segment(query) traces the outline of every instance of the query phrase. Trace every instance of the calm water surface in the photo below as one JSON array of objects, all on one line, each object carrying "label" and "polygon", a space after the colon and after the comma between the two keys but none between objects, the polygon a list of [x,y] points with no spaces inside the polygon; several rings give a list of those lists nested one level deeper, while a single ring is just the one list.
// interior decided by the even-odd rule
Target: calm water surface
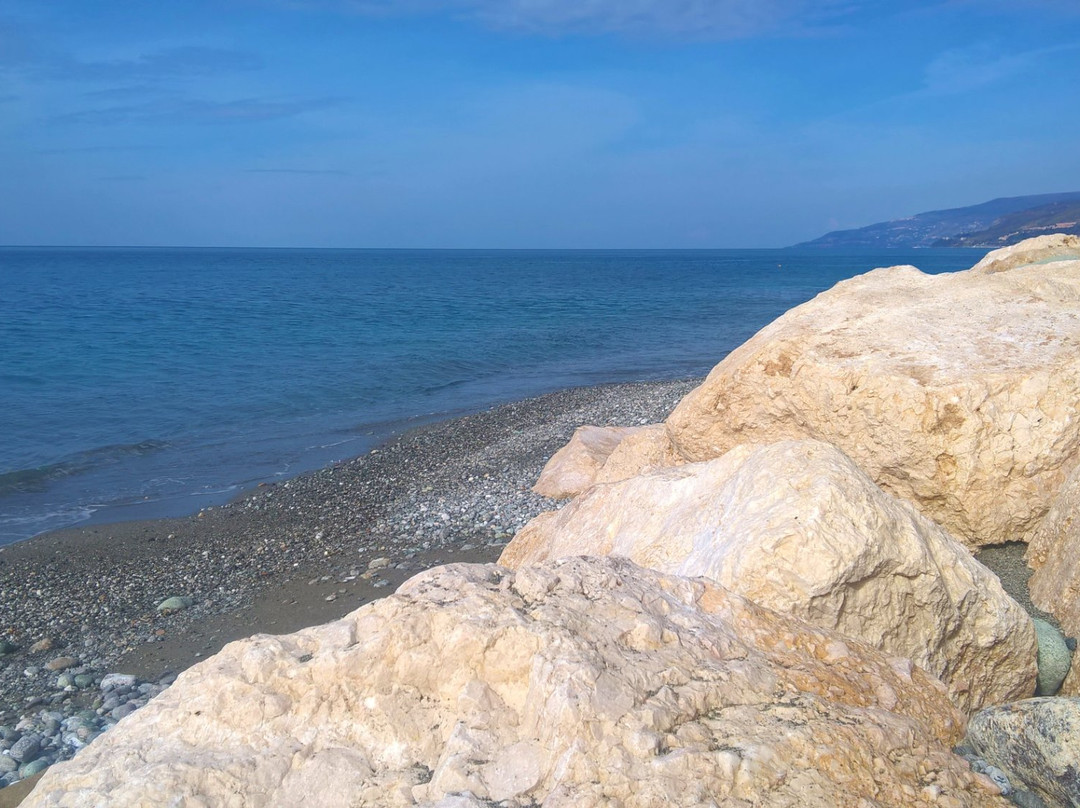
[{"label": "calm water surface", "polygon": [[572,385],[701,376],[731,350],[781,313],[845,278],[876,267],[910,262],[931,273],[967,268],[983,254],[976,250],[854,253],[753,250],[685,251],[507,251],[92,249],[0,248],[0,544],[80,522],[186,514],[234,495],[244,488],[359,454],[418,419],[461,413]]}]

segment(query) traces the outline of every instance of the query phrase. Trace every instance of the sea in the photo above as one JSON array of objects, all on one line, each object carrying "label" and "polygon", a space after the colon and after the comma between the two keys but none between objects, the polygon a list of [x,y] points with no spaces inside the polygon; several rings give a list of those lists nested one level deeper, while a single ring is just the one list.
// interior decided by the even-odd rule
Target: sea
[{"label": "sea", "polygon": [[246,489],[359,455],[412,426],[567,387],[701,376],[772,319],[844,279],[882,265],[913,264],[929,274],[971,267],[985,251],[965,249],[861,252],[778,250],[498,250],[63,248],[0,248],[0,545],[68,526],[184,515],[230,500]]}]

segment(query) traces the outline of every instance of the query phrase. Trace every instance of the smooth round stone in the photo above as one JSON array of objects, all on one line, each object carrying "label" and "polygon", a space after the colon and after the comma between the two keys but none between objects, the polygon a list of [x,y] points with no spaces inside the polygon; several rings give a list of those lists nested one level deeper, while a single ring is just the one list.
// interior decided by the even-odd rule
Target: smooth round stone
[{"label": "smooth round stone", "polygon": [[57,688],[62,689],[73,686],[74,685],[75,677],[70,674],[64,673],[57,678],[56,684]]},{"label": "smooth round stone", "polygon": [[19,776],[24,779],[30,777],[43,771],[50,766],[49,762],[41,759],[38,759],[25,764],[19,768]]},{"label": "smooth round stone", "polygon": [[194,601],[193,598],[186,596],[174,596],[166,599],[159,603],[156,608],[158,612],[166,614],[185,609],[193,605]]},{"label": "smooth round stone", "polygon": [[17,645],[7,640],[0,640],[0,655],[6,655],[12,653],[18,649]]},{"label": "smooth round stone", "polygon": [[19,767],[19,763],[9,756],[7,755],[0,755],[0,774],[5,774],[9,772],[16,771]]},{"label": "smooth round stone", "polygon": [[1069,649],[1061,632],[1049,623],[1034,617],[1033,622],[1036,629],[1038,645],[1038,654],[1037,658],[1038,674],[1036,694],[1040,696],[1052,696],[1058,693],[1069,671],[1072,660],[1072,653]]},{"label": "smooth round stone", "polygon": [[73,677],[73,682],[76,687],[83,689],[93,686],[96,678],[91,674],[79,674]]},{"label": "smooth round stone", "polygon": [[110,714],[114,719],[119,720],[134,712],[138,709],[138,705],[133,702],[128,702],[118,706],[111,711]]},{"label": "smooth round stone", "polygon": [[113,691],[123,687],[131,687],[135,685],[137,681],[136,676],[128,674],[110,673],[102,677],[100,688],[103,692]]}]

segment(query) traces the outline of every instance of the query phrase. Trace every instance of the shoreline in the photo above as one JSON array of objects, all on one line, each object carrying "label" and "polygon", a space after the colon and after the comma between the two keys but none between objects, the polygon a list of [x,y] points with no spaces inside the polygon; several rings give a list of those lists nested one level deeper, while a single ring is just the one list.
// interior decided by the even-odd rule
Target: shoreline
[{"label": "shoreline", "polygon": [[[583,424],[630,426],[661,421],[701,379],[610,384],[568,389],[409,429],[358,457],[248,491],[225,505],[208,508],[190,517],[123,522],[56,530],[0,549],[0,639],[18,646],[0,659],[0,748],[9,749],[11,730],[48,736],[47,717],[65,726],[91,718],[91,738],[145,702],[183,670],[220,650],[226,643],[258,633],[284,634],[332,621],[390,593],[419,571],[450,562],[493,563],[516,531],[537,514],[559,505],[530,491],[547,459]],[[1032,614],[1022,545],[1004,545],[980,551],[978,558],[998,575],[1007,591]],[[104,674],[130,674],[131,684],[117,701],[102,684]],[[156,606],[171,596],[193,599],[189,607],[163,615]],[[75,752],[61,745],[62,729],[56,728],[50,754],[64,760]],[[0,798],[0,806],[18,804],[4,801],[24,793],[22,786]],[[58,659],[69,660],[63,669],[51,668]],[[48,648],[32,649],[44,639]]]},{"label": "shoreline", "polygon": [[[179,671],[220,649],[226,642],[260,632],[285,633],[338,618],[387,593],[418,571],[450,561],[494,561],[515,531],[553,503],[528,491],[548,457],[583,423],[630,425],[660,421],[700,379],[616,384],[572,388],[409,429],[359,457],[250,490],[229,502],[186,517],[79,526],[50,532],[0,548],[0,638],[18,647],[0,658],[0,723],[9,724],[32,708],[60,709],[87,694],[57,690],[57,672],[45,667],[59,656],[74,659],[73,671],[130,673],[150,682]],[[157,604],[174,595],[193,598],[191,607],[166,615],[158,614]],[[43,639],[52,643],[48,650],[30,652]]]}]

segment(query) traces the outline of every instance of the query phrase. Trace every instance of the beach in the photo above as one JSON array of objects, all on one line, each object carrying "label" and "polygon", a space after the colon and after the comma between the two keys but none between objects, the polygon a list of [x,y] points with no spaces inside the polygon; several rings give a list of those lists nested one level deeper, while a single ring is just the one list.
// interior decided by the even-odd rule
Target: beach
[{"label": "beach", "polygon": [[[11,649],[0,672],[0,746],[9,750],[22,732],[53,739],[39,760],[65,759],[74,753],[72,736],[88,742],[169,685],[178,673],[220,650],[226,643],[259,633],[282,634],[333,621],[389,593],[420,571],[451,562],[493,563],[516,531],[537,514],[558,505],[529,491],[547,460],[583,424],[630,426],[661,421],[700,379],[572,388],[409,430],[364,455],[273,485],[261,485],[228,504],[186,518],[128,522],[56,531],[0,550],[0,631]],[[1022,544],[988,548],[978,556],[1033,615],[1028,591]],[[33,774],[0,797],[0,805],[16,805],[38,776]],[[169,598],[189,598],[191,604],[176,610],[158,609]],[[106,683],[118,674],[125,675],[117,688]]]},{"label": "beach", "polygon": [[[227,642],[256,633],[285,633],[338,618],[387,593],[418,571],[450,561],[492,562],[515,531],[553,503],[528,491],[547,459],[581,424],[632,425],[661,421],[696,381],[669,381],[569,389],[411,430],[363,456],[276,484],[258,487],[225,506],[207,509],[189,518],[120,523],[58,531],[0,549],[0,631],[17,648],[5,656],[0,679],[1,724],[10,724],[32,709],[70,710],[100,694],[95,688],[63,690],[48,663],[58,659],[74,660],[67,672],[134,674],[141,681],[157,682],[216,652]],[[192,599],[190,607],[162,615],[156,606],[172,596]],[[31,653],[37,642],[50,647]]]}]

